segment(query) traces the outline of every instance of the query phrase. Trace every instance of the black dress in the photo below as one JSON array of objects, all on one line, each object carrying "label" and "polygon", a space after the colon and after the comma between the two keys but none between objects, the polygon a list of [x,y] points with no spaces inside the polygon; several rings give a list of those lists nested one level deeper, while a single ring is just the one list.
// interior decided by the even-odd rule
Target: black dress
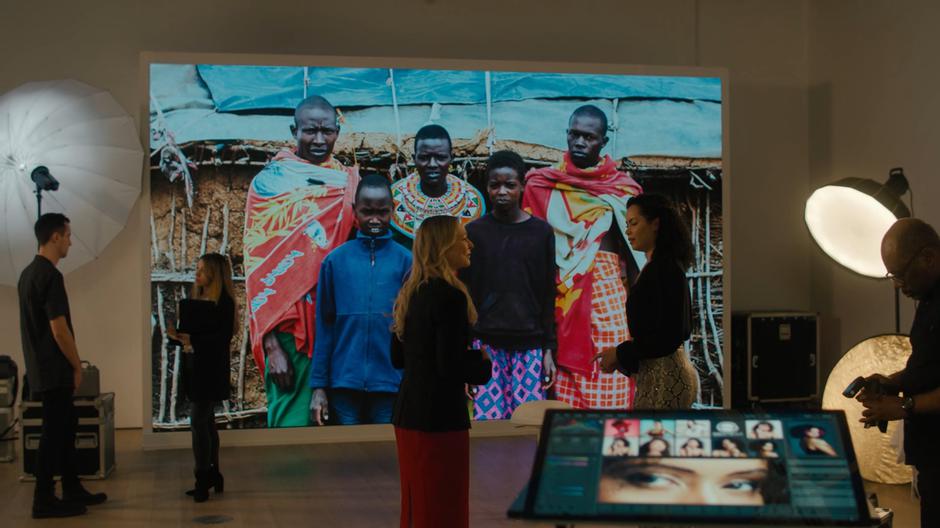
[{"label": "black dress", "polygon": [[228,399],[231,395],[230,373],[231,342],[234,330],[234,316],[235,308],[234,301],[223,291],[218,302],[211,309],[211,315],[207,318],[206,325],[198,331],[190,334],[193,353],[183,355],[183,385],[185,394],[190,401],[197,402],[211,401],[215,402]]}]

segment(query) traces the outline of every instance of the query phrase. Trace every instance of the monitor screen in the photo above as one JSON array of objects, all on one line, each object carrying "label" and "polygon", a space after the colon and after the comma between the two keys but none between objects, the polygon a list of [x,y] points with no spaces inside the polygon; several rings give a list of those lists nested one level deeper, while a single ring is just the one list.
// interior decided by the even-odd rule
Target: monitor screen
[{"label": "monitor screen", "polygon": [[536,518],[653,522],[698,522],[749,525],[816,524],[851,526],[870,525],[868,510],[844,414],[830,411],[773,413],[749,413],[733,411],[644,411],[630,412],[555,410],[546,414],[536,461],[522,516]]},{"label": "monitor screen", "polygon": [[[486,218],[493,208],[485,181],[502,160],[522,158],[510,171],[520,181],[534,174],[576,175],[585,192],[561,183],[558,191],[520,193],[533,198],[532,214],[561,233],[550,240],[525,227],[499,260],[473,256],[468,270],[482,338],[472,346],[502,350],[492,383],[471,388],[470,412],[474,420],[506,420],[520,403],[531,399],[574,398],[575,372],[590,371],[590,354],[581,354],[578,340],[592,331],[604,346],[614,346],[628,337],[622,272],[636,274],[646,261],[645,253],[627,246],[625,206],[613,207],[639,192],[664,194],[678,205],[699,257],[689,270],[696,335],[686,346],[692,364],[699,366],[701,404],[722,406],[725,294],[724,257],[726,85],[719,72],[700,70],[656,72],[648,68],[610,68],[605,72],[559,70],[549,64],[489,64],[473,69],[461,62],[281,56],[276,64],[237,64],[239,56],[212,57],[217,63],[147,63],[150,135],[150,252],[151,330],[149,391],[153,432],[181,431],[189,428],[189,402],[194,393],[185,349],[168,340],[168,328],[179,321],[179,301],[191,297],[200,255],[216,252],[230,258],[236,319],[227,360],[229,386],[212,396],[221,401],[215,418],[229,430],[388,423],[403,373],[390,362],[392,307],[410,265],[412,241],[423,218],[446,213],[468,223]],[[390,212],[366,231],[354,206],[359,183],[377,175],[392,186]],[[618,374],[603,378],[587,405],[630,408],[633,391],[630,379]],[[581,156],[581,135],[570,132],[572,115],[591,122],[592,153],[583,172],[565,156]],[[408,255],[392,261],[388,251],[342,256],[368,238],[389,238]],[[615,189],[592,184],[597,179],[620,182]],[[543,285],[558,278],[551,295],[542,295]],[[584,230],[580,219],[590,217],[598,229]],[[422,162],[438,147],[436,166]],[[617,243],[601,252],[600,236]],[[343,433],[354,440],[362,429]],[[479,255],[492,254],[482,242]],[[606,263],[595,271],[595,256]]]}]

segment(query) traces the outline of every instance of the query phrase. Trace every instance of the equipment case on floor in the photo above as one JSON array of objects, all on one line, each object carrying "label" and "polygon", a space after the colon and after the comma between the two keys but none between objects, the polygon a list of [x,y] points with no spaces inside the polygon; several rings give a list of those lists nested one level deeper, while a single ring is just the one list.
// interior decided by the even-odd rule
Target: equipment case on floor
[{"label": "equipment case on floor", "polygon": [[784,402],[811,402],[819,399],[819,369],[818,354],[819,346],[818,315],[814,313],[798,312],[737,312],[732,315],[731,361],[732,371],[732,409],[749,409],[756,405],[777,404]]},{"label": "equipment case on floor", "polygon": [[[105,479],[115,468],[114,443],[114,393],[104,393],[95,398],[75,398],[74,403],[78,420],[75,442],[76,448],[76,461],[78,476],[87,479]],[[42,428],[42,402],[28,401],[21,404],[23,469],[20,480],[35,480],[35,468]],[[60,475],[58,468],[55,475]]]},{"label": "equipment case on floor", "polygon": [[13,426],[15,421],[15,409],[12,407],[0,407],[0,462],[12,462],[15,457],[15,446],[16,428]]}]

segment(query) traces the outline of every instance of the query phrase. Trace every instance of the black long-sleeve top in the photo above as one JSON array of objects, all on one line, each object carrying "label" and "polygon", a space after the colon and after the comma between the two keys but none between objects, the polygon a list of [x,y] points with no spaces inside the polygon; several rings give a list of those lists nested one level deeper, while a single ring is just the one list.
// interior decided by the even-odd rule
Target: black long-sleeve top
[{"label": "black long-sleeve top", "polygon": [[[905,368],[897,382],[907,397],[929,392],[940,387],[940,282],[937,282],[918,304],[910,332],[912,351]],[[922,469],[927,467],[934,468],[940,467],[940,458],[936,453],[935,443],[940,436],[940,421],[935,414],[918,414],[915,408],[915,414],[904,420],[904,449],[907,463]]]},{"label": "black long-sleeve top", "polygon": [[641,272],[636,282],[630,289],[626,306],[631,340],[621,343],[617,348],[617,357],[622,371],[628,375],[637,372],[641,360],[665,357],[674,352],[691,335],[691,301],[685,273],[676,261],[665,257],[658,259],[654,255]]},{"label": "black long-sleeve top", "polygon": [[480,351],[469,350],[470,327],[467,316],[467,302],[465,294],[442,279],[435,278],[420,286],[410,299],[402,341],[392,334],[391,363],[397,368],[405,369],[391,420],[396,427],[432,432],[467,430],[470,426],[464,383],[482,384],[490,380],[492,364],[483,358]]},{"label": "black long-sleeve top", "polygon": [[474,328],[474,335],[490,345],[509,350],[556,349],[555,318],[556,274],[554,232],[548,223],[536,217],[517,223],[499,222],[491,213],[467,225],[467,234],[473,245],[469,267],[461,271],[461,278],[467,285],[478,312],[478,320]]},{"label": "black long-sleeve top", "polygon": [[231,397],[230,375],[231,343],[234,331],[234,318],[235,306],[234,301],[223,291],[217,304],[206,300],[209,315],[204,322],[204,326],[190,331],[190,340],[194,353],[183,355],[184,389],[187,396],[191,401],[221,401]]}]

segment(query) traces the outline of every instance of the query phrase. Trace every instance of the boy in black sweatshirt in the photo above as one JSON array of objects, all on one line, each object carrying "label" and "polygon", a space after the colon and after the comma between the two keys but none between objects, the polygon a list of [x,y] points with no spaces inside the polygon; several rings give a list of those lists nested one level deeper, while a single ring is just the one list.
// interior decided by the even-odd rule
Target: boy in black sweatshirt
[{"label": "boy in black sweatshirt", "polygon": [[467,285],[478,311],[478,320],[474,328],[475,346],[486,349],[493,362],[492,379],[478,389],[474,397],[474,417],[478,420],[510,418],[514,410],[525,401],[545,399],[547,391],[554,382],[555,366],[552,355],[555,345],[555,287],[556,275],[554,233],[549,224],[522,211],[520,206],[524,184],[525,166],[521,157],[512,151],[500,151],[493,154],[487,162],[485,189],[491,203],[491,213],[467,225],[467,233],[473,244],[470,267],[462,270],[461,277]]}]

